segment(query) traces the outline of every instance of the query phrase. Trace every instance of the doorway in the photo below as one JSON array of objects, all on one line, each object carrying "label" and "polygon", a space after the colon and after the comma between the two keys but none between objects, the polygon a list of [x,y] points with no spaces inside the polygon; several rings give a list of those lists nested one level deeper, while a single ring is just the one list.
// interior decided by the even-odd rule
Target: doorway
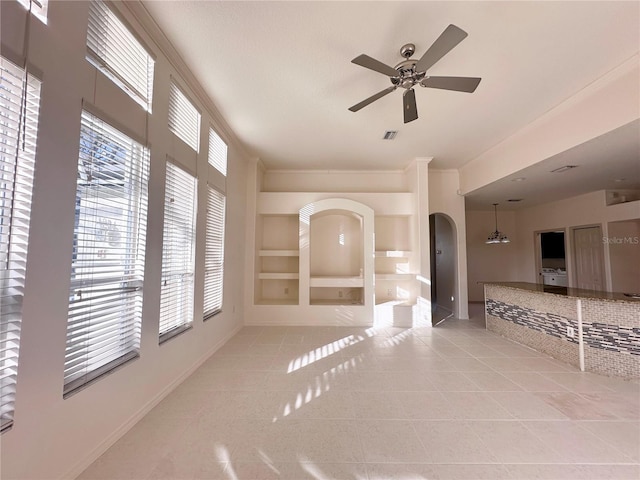
[{"label": "doorway", "polygon": [[604,253],[602,231],[600,226],[594,226],[580,227],[572,229],[573,235],[573,241],[575,265],[575,284],[577,288],[596,291],[604,291]]},{"label": "doorway", "polygon": [[537,283],[543,284],[545,289],[552,291],[555,286],[560,291],[568,286],[565,230],[549,231],[537,232],[536,253]]},{"label": "doorway", "polygon": [[457,241],[453,224],[449,217],[443,214],[437,213],[429,215],[431,271],[431,300],[432,322],[434,326],[453,315],[455,302],[456,254]]}]

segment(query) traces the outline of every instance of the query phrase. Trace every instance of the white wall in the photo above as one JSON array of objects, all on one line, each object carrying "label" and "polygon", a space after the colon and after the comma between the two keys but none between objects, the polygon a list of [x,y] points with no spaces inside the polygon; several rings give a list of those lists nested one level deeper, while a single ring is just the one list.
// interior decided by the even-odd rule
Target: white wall
[{"label": "white wall", "polygon": [[611,268],[612,286],[613,291],[627,293],[636,293],[640,294],[640,219],[612,222],[608,223],[608,231],[607,242],[609,249]]},{"label": "white wall", "polygon": [[[241,326],[243,315],[243,277],[241,268],[244,258],[244,215],[246,207],[246,158],[226,125],[217,118],[210,102],[188,72],[175,69],[180,60],[170,60],[122,4],[118,4],[126,18],[156,57],[153,114],[148,117],[137,104],[85,60],[88,2],[49,2],[48,24],[44,25],[34,18],[31,23],[28,59],[43,80],[29,251],[21,337],[14,427],[2,435],[1,478],[6,479],[70,478],[79,473],[235,331]],[[151,151],[151,168],[141,349],[140,357],[65,400],[62,394],[75,203],[80,117],[83,102],[91,104],[140,137],[147,138]],[[199,201],[203,206],[207,180],[227,190],[227,213],[224,300],[223,312],[204,324],[201,320],[202,312],[204,215],[202,208],[198,216],[195,318],[193,329],[159,346],[158,336],[165,164],[168,154],[200,177]],[[179,80],[203,114],[201,154],[196,155],[168,132],[167,121],[169,80],[171,75]],[[21,55],[26,17],[24,9],[16,1],[2,1],[1,6],[2,49]],[[213,124],[230,146],[227,184],[207,164],[205,147],[209,124]]]},{"label": "white wall", "polygon": [[638,89],[638,79],[640,66],[638,53],[617,68],[595,81],[579,92],[537,119],[460,168],[460,189],[465,195],[479,188],[551,157],[640,118],[640,89]]},{"label": "white wall", "polygon": [[387,171],[383,172],[369,171],[265,171],[263,178],[262,191],[269,192],[400,192],[407,191],[407,182],[406,175],[401,171]]},{"label": "white wall", "polygon": [[517,232],[516,214],[512,211],[498,211],[498,224],[499,230],[507,235],[512,242],[507,244],[486,244],[487,237],[495,230],[495,219],[494,211],[466,211],[466,220],[467,266],[469,301],[484,301],[484,294],[483,285],[479,282],[492,282],[519,281],[518,264],[521,260],[519,256],[519,240]]},{"label": "white wall", "polygon": [[[511,244],[487,245],[483,243],[494,228],[494,215],[492,211],[466,211],[469,294],[470,301],[480,301],[484,300],[482,286],[477,282],[488,281],[518,281],[535,283],[537,279],[535,240],[537,231],[563,230],[568,237],[567,266],[569,286],[572,286],[572,268],[571,229],[580,226],[600,225],[605,238],[616,237],[635,237],[640,216],[640,201],[606,206],[604,191],[598,191],[517,211],[498,211],[498,226],[511,240]],[[617,245],[603,240],[606,286],[607,291],[617,291],[624,287],[626,291],[634,286],[639,287],[637,264],[640,247],[636,244]]]},{"label": "white wall", "polygon": [[[608,235],[608,223],[613,222],[640,218],[640,201],[614,205],[606,206],[604,191],[597,191],[567,199],[517,211],[517,239],[518,277],[519,281],[536,282],[535,251],[535,232],[543,230],[566,230],[566,234],[570,234],[570,227],[593,225],[600,225],[604,236]],[[604,249],[605,270],[607,290],[612,291],[611,266],[609,252],[609,246],[605,242]],[[571,245],[567,254],[567,264],[570,286],[572,278]]]},{"label": "white wall", "polygon": [[468,279],[467,240],[464,197],[458,194],[459,190],[459,174],[457,170],[429,170],[429,214],[442,213],[448,216],[454,227],[454,234],[457,241],[455,254],[457,263],[455,300],[455,317],[464,319],[468,318]]}]

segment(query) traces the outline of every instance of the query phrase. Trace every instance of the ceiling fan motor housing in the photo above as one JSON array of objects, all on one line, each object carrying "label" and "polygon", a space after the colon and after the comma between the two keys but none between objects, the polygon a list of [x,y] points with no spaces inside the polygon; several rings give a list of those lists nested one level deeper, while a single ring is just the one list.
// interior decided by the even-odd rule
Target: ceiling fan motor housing
[{"label": "ceiling fan motor housing", "polygon": [[425,76],[425,72],[417,72],[415,66],[417,62],[416,60],[408,59],[401,62],[394,67],[398,73],[398,77],[392,77],[391,80],[392,84],[402,87],[406,89],[410,89],[422,80]]}]

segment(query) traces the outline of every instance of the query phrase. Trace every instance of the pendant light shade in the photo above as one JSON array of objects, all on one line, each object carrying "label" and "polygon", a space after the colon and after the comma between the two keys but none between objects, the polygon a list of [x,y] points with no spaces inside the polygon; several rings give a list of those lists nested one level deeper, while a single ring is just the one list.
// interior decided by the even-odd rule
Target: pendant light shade
[{"label": "pendant light shade", "polygon": [[490,234],[485,243],[488,244],[497,244],[504,243],[502,244],[510,243],[510,241],[506,235],[498,230],[497,215],[497,203],[494,203],[495,227],[495,231]]}]

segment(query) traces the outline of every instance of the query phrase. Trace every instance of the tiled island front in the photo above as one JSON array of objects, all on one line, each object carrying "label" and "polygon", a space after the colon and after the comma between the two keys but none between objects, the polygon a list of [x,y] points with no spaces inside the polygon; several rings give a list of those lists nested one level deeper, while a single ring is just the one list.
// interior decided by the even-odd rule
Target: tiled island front
[{"label": "tiled island front", "polygon": [[547,291],[545,286],[537,284],[509,282],[485,284],[485,309],[487,329],[584,370],[607,375],[628,378],[640,378],[640,301],[617,293],[597,292],[574,289]]}]

